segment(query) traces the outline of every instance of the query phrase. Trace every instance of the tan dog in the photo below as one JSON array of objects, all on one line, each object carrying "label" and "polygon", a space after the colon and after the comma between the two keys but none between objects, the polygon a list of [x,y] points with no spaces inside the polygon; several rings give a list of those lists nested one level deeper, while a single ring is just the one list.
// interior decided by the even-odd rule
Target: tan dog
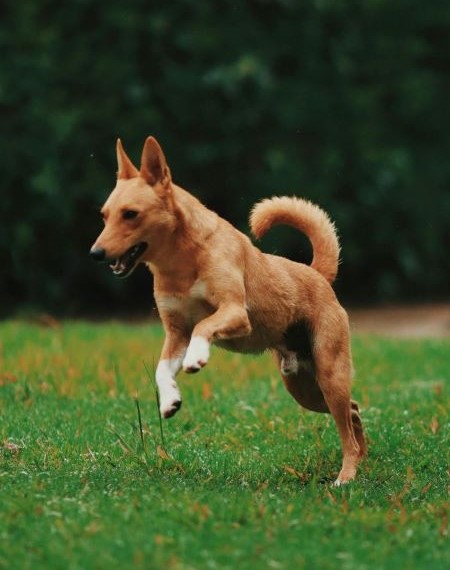
[{"label": "tan dog", "polygon": [[156,374],[162,415],[168,419],[181,407],[181,397],[175,378],[181,368],[188,373],[197,372],[208,363],[210,343],[239,352],[259,353],[270,348],[276,356],[286,388],[302,406],[313,411],[333,414],[342,441],[343,465],[335,484],[346,483],[355,477],[357,466],[367,450],[357,403],[350,399],[352,369],[348,317],[338,302],[331,286],[337,272],[339,247],[333,224],[320,208],[302,199],[284,197],[265,200],[255,206],[250,221],[253,234],[259,239],[273,224],[288,224],[305,233],[313,245],[313,260],[310,267],[281,257],[262,253],[248,238],[173,182],[163,152],[155,139],[149,136],[144,145],[140,170],[136,169],[117,140],[118,182],[101,211],[106,226],[91,249],[91,256],[98,261],[109,261],[116,276],[127,277],[138,263],[145,263],[154,275],[154,295],[166,335]]}]

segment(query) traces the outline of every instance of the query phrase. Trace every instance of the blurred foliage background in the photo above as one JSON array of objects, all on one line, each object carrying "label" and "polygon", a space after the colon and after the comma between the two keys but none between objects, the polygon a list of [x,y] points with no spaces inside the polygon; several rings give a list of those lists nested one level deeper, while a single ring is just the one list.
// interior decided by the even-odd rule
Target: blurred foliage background
[{"label": "blurred foliage background", "polygon": [[[298,194],[321,204],[338,224],[343,248],[342,263],[336,287],[347,303],[433,299],[448,296],[450,268],[450,103],[450,12],[447,0],[248,0],[174,1],[110,0],[106,3],[90,0],[2,0],[0,86],[2,190],[0,236],[0,310],[2,315],[33,310],[65,315],[144,312],[151,309],[151,278],[143,268],[125,282],[115,280],[107,268],[91,263],[87,254],[102,225],[97,211],[115,183],[115,139],[120,135],[130,156],[138,163],[145,136],[155,135],[164,148],[175,181],[201,198],[206,204],[246,232],[248,212],[255,201],[276,194]],[[262,244],[263,249],[308,262],[308,246],[295,231],[276,229]]]}]

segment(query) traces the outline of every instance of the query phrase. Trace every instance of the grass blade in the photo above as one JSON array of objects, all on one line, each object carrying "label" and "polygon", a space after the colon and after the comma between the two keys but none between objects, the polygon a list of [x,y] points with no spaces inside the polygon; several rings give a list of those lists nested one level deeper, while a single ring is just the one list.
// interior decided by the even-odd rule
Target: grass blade
[{"label": "grass blade", "polygon": [[161,441],[161,447],[167,454],[164,435],[162,418],[160,410],[160,400],[158,388],[155,379],[155,366],[153,362],[153,374],[151,374],[149,369],[145,361],[143,361],[143,364],[148,376],[150,379],[154,388],[156,398],[157,410],[159,421],[159,425]]},{"label": "grass blade", "polygon": [[148,460],[148,456],[145,441],[143,429],[142,420],[139,402],[137,395],[134,400],[135,400],[135,403],[137,411],[139,427],[141,443],[143,452],[147,462]]}]

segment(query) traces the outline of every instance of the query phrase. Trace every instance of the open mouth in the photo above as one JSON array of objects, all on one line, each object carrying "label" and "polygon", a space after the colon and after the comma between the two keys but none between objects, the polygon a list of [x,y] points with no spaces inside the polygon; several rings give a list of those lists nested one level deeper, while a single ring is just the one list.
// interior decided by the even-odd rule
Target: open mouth
[{"label": "open mouth", "polygon": [[118,277],[123,278],[128,277],[135,268],[139,259],[148,246],[146,242],[141,242],[136,245],[130,248],[120,257],[114,260],[110,263],[110,267],[112,270],[114,275]]}]

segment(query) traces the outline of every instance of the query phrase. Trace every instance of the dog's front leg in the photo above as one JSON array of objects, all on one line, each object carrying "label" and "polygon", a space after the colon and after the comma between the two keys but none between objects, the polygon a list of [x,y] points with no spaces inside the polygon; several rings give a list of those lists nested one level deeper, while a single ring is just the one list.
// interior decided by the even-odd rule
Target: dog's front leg
[{"label": "dog's front leg", "polygon": [[160,410],[161,414],[164,418],[168,418],[174,415],[181,407],[182,399],[175,377],[182,367],[182,363],[188,346],[188,337],[183,335],[181,331],[173,330],[166,330],[166,336],[160,359],[156,371],[156,382],[158,387],[160,404]]},{"label": "dog's front leg", "polygon": [[221,304],[217,311],[197,324],[193,330],[190,342],[185,356],[183,362],[183,371],[190,373],[195,373],[205,366],[209,358],[209,353],[210,345],[214,340],[241,337],[249,335],[251,331],[251,327],[245,307],[243,305],[233,302],[230,302]]}]

